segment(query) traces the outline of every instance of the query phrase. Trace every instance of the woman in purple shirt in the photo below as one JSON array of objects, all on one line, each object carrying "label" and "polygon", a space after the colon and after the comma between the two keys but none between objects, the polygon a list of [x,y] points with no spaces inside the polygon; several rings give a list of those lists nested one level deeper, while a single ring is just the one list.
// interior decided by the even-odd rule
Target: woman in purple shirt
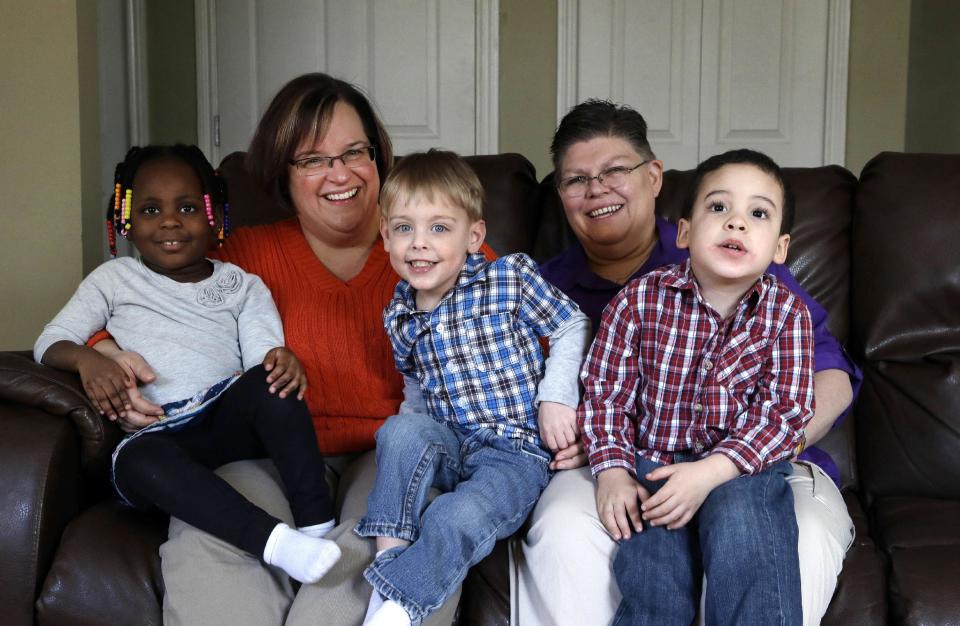
[{"label": "woman in purple shirt", "polygon": [[[578,240],[566,251],[543,265],[541,274],[578,303],[597,329],[602,310],[625,283],[660,266],[682,262],[688,254],[675,246],[676,226],[655,215],[655,201],[662,184],[663,165],[653,154],[646,137],[646,124],[641,115],[629,107],[591,100],[574,107],[562,120],[550,145],[557,179],[582,179],[560,197],[567,220]],[[610,624],[621,597],[610,570],[616,544],[607,534],[596,513],[595,491],[581,443],[558,452],[553,467],[561,471],[554,477],[534,511],[526,538],[514,544],[511,552],[516,570],[512,622],[514,626],[541,624]],[[831,599],[846,551],[853,541],[853,526],[836,483],[839,479],[836,466],[825,452],[810,446],[796,458],[790,484],[794,494],[798,526],[804,624],[818,624]],[[850,405],[860,374],[826,326],[827,312],[801,289],[786,267],[774,264],[769,270],[801,297],[809,308],[815,329],[815,415],[805,430],[808,447],[824,436]]]}]

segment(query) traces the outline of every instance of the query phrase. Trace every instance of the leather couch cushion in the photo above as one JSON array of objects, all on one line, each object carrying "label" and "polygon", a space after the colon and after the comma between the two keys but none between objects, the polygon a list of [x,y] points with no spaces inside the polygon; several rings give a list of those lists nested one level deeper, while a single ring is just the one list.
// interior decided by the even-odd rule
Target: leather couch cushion
[{"label": "leather couch cushion", "polygon": [[161,624],[161,601],[164,594],[158,548],[167,537],[168,516],[137,511],[111,499],[85,510],[67,526],[54,562],[48,574],[37,604],[38,623],[71,625],[90,624]]},{"label": "leather couch cushion", "polygon": [[875,504],[875,535],[890,557],[890,611],[894,622],[902,624],[938,624],[955,623],[960,613],[960,597],[957,593],[957,581],[960,576],[960,502],[912,497],[878,498]]},{"label": "leather couch cushion", "polygon": [[846,554],[843,566],[834,595],[822,622],[823,626],[851,626],[855,625],[872,626],[885,623],[887,614],[886,591],[885,559],[870,536],[867,518],[859,501],[853,491],[846,491],[843,496],[855,528],[855,538],[853,544]]},{"label": "leather couch cushion", "polygon": [[868,495],[889,496],[905,495],[960,499],[960,345],[960,247],[956,238],[960,230],[960,155],[935,155],[882,153],[869,162],[863,170],[855,202],[852,254],[856,261],[853,270],[852,316],[855,349],[864,356],[865,381],[857,405],[857,447],[860,471]]}]

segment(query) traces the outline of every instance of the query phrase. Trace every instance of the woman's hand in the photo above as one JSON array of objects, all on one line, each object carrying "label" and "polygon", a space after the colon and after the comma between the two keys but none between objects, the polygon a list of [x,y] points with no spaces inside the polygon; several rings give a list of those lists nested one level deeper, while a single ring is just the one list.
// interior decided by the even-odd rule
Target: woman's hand
[{"label": "woman's hand", "polygon": [[561,449],[554,454],[554,458],[549,465],[550,469],[556,471],[579,468],[587,464],[587,456],[581,440],[578,436],[575,441],[570,445]]},{"label": "woman's hand", "polygon": [[598,515],[605,528],[614,540],[629,539],[631,535],[631,527],[638,532],[642,532],[642,520],[639,506],[650,497],[646,489],[630,475],[626,469],[619,467],[602,471],[597,477],[598,485],[596,499]]},{"label": "woman's hand", "polygon": [[297,400],[303,400],[307,386],[307,380],[303,366],[292,351],[285,347],[278,347],[269,351],[265,357],[263,363],[264,367],[269,373],[266,381],[270,384],[269,393],[276,393],[279,388],[279,398],[284,398],[298,389]]},{"label": "woman's hand", "polygon": [[163,411],[161,407],[149,401],[142,396],[137,385],[141,383],[150,383],[156,380],[156,375],[144,358],[137,352],[121,350],[114,340],[106,339],[95,344],[94,350],[110,358],[126,373],[129,383],[125,390],[127,401],[123,410],[115,414],[107,414],[108,418],[118,422],[119,427],[125,432],[130,433],[135,432],[157,421],[163,417]]},{"label": "woman's hand", "polygon": [[150,425],[163,418],[163,411],[161,407],[150,402],[142,396],[138,387],[134,385],[127,388],[127,396],[129,400],[130,408],[125,409],[115,420],[124,432],[131,433]]}]

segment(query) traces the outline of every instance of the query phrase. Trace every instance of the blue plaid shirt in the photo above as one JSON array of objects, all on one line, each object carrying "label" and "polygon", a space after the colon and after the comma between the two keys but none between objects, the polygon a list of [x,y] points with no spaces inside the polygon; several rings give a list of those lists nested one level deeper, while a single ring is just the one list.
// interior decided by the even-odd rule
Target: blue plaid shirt
[{"label": "blue plaid shirt", "polygon": [[541,447],[535,402],[538,385],[544,373],[544,359],[538,337],[549,336],[579,311],[577,305],[541,277],[534,262],[525,254],[512,254],[488,263],[480,253],[468,257],[455,285],[431,312],[416,309],[414,288],[401,279],[384,313],[385,328],[392,344],[398,370],[404,375],[419,380],[431,417],[467,429],[490,428],[502,436],[522,439]]}]

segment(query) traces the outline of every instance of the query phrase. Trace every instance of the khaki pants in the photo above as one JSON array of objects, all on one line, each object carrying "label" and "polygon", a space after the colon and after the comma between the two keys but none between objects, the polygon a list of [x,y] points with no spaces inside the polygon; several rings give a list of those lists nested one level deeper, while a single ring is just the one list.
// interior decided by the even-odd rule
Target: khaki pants
[{"label": "khaki pants", "polygon": [[[342,552],[341,559],[320,582],[295,589],[282,570],[265,565],[261,559],[194,528],[177,519],[171,519],[168,541],[161,546],[162,570],[166,591],[163,604],[163,623],[170,625],[247,625],[254,626],[315,624],[353,626],[361,624],[372,589],[362,576],[363,569],[372,561],[375,551],[374,541],[355,536],[353,528],[366,511],[368,495],[374,483],[376,468],[373,452],[358,456],[327,458],[328,479],[335,494],[339,523],[326,537],[337,542]],[[217,473],[254,503],[288,524],[294,524],[277,472],[268,460],[232,462],[218,469]],[[433,626],[448,625],[453,622],[460,590],[425,623]]]},{"label": "khaki pants", "polygon": [[[561,626],[608,626],[622,598],[611,571],[617,545],[608,535],[596,512],[595,485],[588,467],[558,472],[545,490],[531,518],[530,528],[524,538],[511,540],[511,625],[516,626],[552,625]],[[817,465],[795,462],[793,475],[787,479],[793,491],[799,532],[798,542],[804,621],[806,626],[819,624],[831,600],[844,557],[854,538],[853,525],[840,492],[828,476]]]}]

